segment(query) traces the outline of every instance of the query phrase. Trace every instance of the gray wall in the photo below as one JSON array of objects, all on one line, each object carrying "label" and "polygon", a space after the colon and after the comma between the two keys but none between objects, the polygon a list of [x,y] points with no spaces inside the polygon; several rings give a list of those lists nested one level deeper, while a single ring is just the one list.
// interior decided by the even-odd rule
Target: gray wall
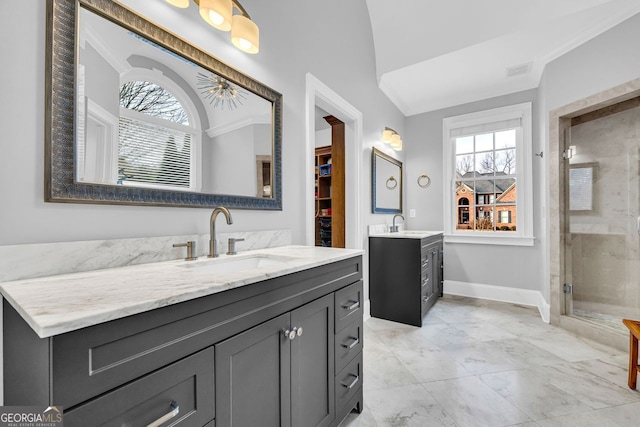
[{"label": "gray wall", "polygon": [[[261,52],[257,55],[247,55],[234,48],[228,39],[229,35],[199,24],[200,18],[193,3],[183,19],[180,11],[163,2],[129,0],[122,2],[149,16],[162,25],[282,93],[284,101],[283,154],[283,212],[235,211],[233,230],[291,229],[294,243],[304,243],[304,211],[305,117],[305,73],[310,72],[363,113],[364,119],[362,158],[364,176],[370,176],[370,146],[378,144],[383,126],[396,126],[402,132],[403,116],[378,88],[375,73],[375,58],[367,9],[364,1],[348,2],[333,0],[321,2],[305,2],[244,0],[243,5],[260,26]],[[0,121],[4,136],[0,140],[0,192],[3,207],[0,211],[0,245],[194,234],[207,233],[210,209],[193,209],[44,203],[44,195],[45,5],[44,1],[19,2],[0,2],[0,38],[11,41],[0,46],[3,63],[11,65],[2,68],[2,97]],[[369,188],[363,187],[363,225],[380,219],[367,214],[370,205]]]},{"label": "gray wall", "polygon": [[[406,191],[409,209],[415,209],[416,217],[408,219],[409,227],[415,229],[442,230],[444,226],[443,149],[443,118],[526,102],[533,102],[533,115],[532,144],[534,152],[540,152],[541,143],[536,90],[522,92],[408,117],[406,121],[407,144],[406,155]],[[526,247],[449,243],[445,244],[445,280],[527,289],[539,290],[543,279],[543,273],[540,267],[544,257],[542,246],[544,235],[540,222],[541,212],[540,198],[543,190],[539,184],[539,178],[543,171],[542,164],[538,157],[533,157],[534,193],[534,235],[536,239],[534,247]],[[416,180],[421,173],[426,173],[433,180],[427,189],[418,186]]]},{"label": "gray wall", "polygon": [[[427,229],[443,229],[442,134],[442,118],[527,101],[533,101],[533,152],[548,152],[548,113],[554,109],[634,79],[640,77],[640,59],[637,42],[640,38],[640,15],[636,15],[601,35],[547,64],[538,89],[408,117],[406,121],[406,197],[409,202],[407,209],[416,209],[416,218],[408,218],[410,228]],[[518,247],[452,244],[445,245],[446,257],[445,279],[450,280],[536,290],[549,302],[548,231],[547,218],[548,157],[541,158],[533,156],[534,199],[534,235],[536,239],[534,247]],[[426,173],[433,179],[429,189],[421,189],[414,182],[420,173]]]},{"label": "gray wall", "polygon": [[[119,91],[120,85],[118,73],[88,42],[85,49],[81,50],[80,59],[81,63],[85,66],[85,95],[90,99],[106,110],[115,117],[119,117]],[[100,76],[100,78],[95,77]]]},{"label": "gray wall", "polygon": [[640,39],[640,13],[606,32],[571,51],[548,64],[543,75],[543,84],[546,101],[546,107],[549,111],[634,79],[640,77],[640,57],[638,43]]}]

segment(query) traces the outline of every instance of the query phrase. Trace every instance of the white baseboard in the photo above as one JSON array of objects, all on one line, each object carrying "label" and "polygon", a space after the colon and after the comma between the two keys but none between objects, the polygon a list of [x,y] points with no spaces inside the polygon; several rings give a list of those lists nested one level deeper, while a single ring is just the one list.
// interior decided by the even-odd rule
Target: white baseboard
[{"label": "white baseboard", "polygon": [[370,301],[371,300],[367,299],[364,304],[364,310],[363,317],[363,321],[365,321],[371,317],[370,314]]},{"label": "white baseboard", "polygon": [[550,319],[550,306],[546,301],[540,291],[497,286],[491,285],[445,280],[444,283],[444,293],[448,294],[497,301],[530,306],[538,308],[541,317],[544,322],[549,323]]}]

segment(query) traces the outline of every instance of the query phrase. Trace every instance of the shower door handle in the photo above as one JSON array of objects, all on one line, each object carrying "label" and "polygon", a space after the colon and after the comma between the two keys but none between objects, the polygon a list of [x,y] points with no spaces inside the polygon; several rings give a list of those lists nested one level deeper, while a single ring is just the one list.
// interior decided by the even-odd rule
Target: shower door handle
[{"label": "shower door handle", "polygon": [[640,216],[638,216],[637,221],[637,231],[639,235],[640,233]]}]

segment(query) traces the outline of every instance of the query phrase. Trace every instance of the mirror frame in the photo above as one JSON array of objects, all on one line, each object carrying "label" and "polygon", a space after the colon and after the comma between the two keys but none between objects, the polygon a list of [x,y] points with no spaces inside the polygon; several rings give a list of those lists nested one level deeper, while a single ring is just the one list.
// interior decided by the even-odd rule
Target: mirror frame
[{"label": "mirror frame", "polygon": [[[272,210],[282,210],[282,95],[276,91],[233,68],[149,21],[131,10],[111,0],[47,0],[45,106],[45,201],[50,202],[189,207],[212,207],[222,205],[230,208]],[[102,184],[82,183],[75,180],[75,100],[78,19],[80,6],[177,54],[212,72],[228,79],[272,103],[273,130],[272,151],[272,198],[151,189]]]},{"label": "mirror frame", "polygon": [[[389,214],[401,214],[403,211],[402,207],[403,203],[403,165],[401,161],[394,158],[383,152],[375,147],[373,147],[372,152],[372,213]],[[399,209],[377,207],[376,202],[376,161],[377,157],[383,159],[399,167],[400,171],[399,181],[397,185],[399,186],[400,205]]]}]

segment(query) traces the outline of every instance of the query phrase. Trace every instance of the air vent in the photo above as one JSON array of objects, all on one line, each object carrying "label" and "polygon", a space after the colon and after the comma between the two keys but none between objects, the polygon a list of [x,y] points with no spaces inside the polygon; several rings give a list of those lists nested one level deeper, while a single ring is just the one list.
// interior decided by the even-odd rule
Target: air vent
[{"label": "air vent", "polygon": [[531,71],[532,66],[532,62],[522,64],[506,68],[506,77],[512,77],[525,74]]}]

